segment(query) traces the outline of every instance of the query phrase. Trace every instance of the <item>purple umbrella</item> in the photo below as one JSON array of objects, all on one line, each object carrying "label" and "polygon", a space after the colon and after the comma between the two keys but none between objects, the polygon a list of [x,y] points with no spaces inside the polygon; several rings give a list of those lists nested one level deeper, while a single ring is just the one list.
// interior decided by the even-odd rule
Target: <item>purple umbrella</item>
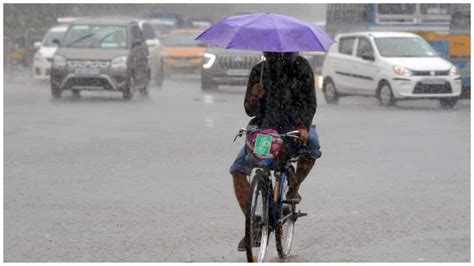
[{"label": "purple umbrella", "polygon": [[215,23],[195,39],[201,41],[217,46],[228,49],[237,49],[259,51],[282,52],[313,51],[326,51],[334,40],[321,28],[291,17],[276,14],[263,13],[228,17]]}]

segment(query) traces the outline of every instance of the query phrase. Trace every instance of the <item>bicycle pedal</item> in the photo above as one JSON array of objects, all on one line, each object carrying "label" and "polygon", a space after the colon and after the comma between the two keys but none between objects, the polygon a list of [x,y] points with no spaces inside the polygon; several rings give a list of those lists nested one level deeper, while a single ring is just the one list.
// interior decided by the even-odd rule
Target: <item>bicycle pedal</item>
[{"label": "bicycle pedal", "polygon": [[307,213],[303,213],[300,211],[299,210],[297,214],[296,212],[297,217],[301,217],[309,215]]}]

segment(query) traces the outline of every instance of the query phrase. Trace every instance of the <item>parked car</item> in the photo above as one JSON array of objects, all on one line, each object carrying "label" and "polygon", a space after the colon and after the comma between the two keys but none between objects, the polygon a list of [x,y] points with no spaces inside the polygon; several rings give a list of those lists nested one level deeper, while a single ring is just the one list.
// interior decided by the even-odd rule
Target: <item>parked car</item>
[{"label": "parked car", "polygon": [[137,22],[132,20],[92,19],[79,19],[70,25],[62,40],[57,39],[53,41],[60,45],[53,58],[51,73],[51,92],[53,98],[59,98],[63,90],[72,90],[73,96],[78,97],[81,90],[105,90],[120,91],[125,99],[131,99],[135,90],[139,90],[142,95],[147,95],[150,72],[147,58],[148,52],[144,38]]},{"label": "parked car", "polygon": [[200,29],[177,29],[171,31],[163,38],[162,45],[162,53],[165,72],[165,75],[169,75],[173,73],[199,73],[202,63],[202,56],[206,48],[205,44],[195,40],[195,38],[203,31]]},{"label": "parked car", "polygon": [[147,21],[142,20],[138,23],[142,31],[144,39],[145,39],[148,50],[149,58],[148,56],[151,75],[151,79],[155,81],[156,85],[161,86],[163,82],[164,76],[164,69],[161,54],[161,43],[157,36],[156,36],[152,27]]},{"label": "parked car", "polygon": [[33,65],[32,69],[34,78],[42,80],[49,80],[50,76],[50,72],[51,64],[53,56],[57,49],[57,44],[53,44],[53,39],[62,39],[63,36],[67,29],[67,25],[59,25],[51,28],[46,34],[41,42],[35,42],[34,45],[37,50],[34,56]]},{"label": "parked car", "polygon": [[331,46],[326,56],[323,67],[323,90],[327,103],[334,104],[338,102],[339,97],[347,95],[375,95],[383,106],[393,106],[397,100],[426,98],[433,99],[438,99],[444,108],[452,108],[456,103],[461,91],[461,79],[458,69],[450,62],[440,57],[426,41],[416,34],[396,32],[357,32],[359,33],[341,34],[336,38],[337,42]]},{"label": "parked car", "polygon": [[201,70],[201,89],[204,91],[210,91],[217,90],[219,85],[247,85],[248,80],[251,68],[263,59],[262,52],[239,50],[232,50],[209,46],[203,55],[204,60]]}]

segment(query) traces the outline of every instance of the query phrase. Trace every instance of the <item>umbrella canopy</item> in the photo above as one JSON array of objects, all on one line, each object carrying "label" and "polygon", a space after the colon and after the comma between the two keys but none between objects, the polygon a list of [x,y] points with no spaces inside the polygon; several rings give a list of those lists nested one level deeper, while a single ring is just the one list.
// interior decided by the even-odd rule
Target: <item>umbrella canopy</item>
[{"label": "umbrella canopy", "polygon": [[298,19],[282,15],[267,13],[259,13],[254,14],[228,17],[215,23],[195,39],[201,41],[223,48],[230,49],[237,49],[258,51],[281,52],[316,51],[326,51],[334,40],[321,28]]}]

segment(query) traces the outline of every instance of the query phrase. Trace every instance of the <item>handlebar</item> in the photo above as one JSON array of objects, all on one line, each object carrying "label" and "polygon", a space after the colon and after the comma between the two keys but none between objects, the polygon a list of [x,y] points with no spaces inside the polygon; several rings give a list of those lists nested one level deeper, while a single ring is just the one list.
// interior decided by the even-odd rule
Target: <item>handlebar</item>
[{"label": "handlebar", "polygon": [[[284,137],[288,137],[298,139],[300,139],[300,133],[298,130],[294,130],[283,134],[276,134],[277,135],[275,136]],[[234,142],[236,141],[237,137],[242,137],[243,134],[247,134],[249,132],[256,130],[256,128],[241,128],[234,138]],[[275,135],[275,134],[269,134],[271,135]]]}]

